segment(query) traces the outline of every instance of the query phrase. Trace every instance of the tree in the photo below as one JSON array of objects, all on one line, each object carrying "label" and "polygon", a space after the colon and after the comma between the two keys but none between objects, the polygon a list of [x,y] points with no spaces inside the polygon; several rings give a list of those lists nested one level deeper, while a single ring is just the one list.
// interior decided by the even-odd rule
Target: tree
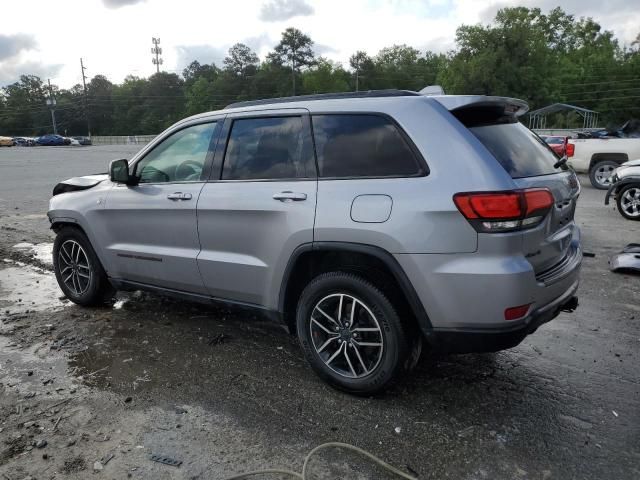
[{"label": "tree", "polygon": [[338,92],[349,91],[349,75],[341,66],[321,57],[320,57],[314,66],[306,72],[303,77],[303,89],[305,93],[314,94],[319,93]]},{"label": "tree", "polygon": [[300,72],[301,68],[310,66],[314,64],[313,42],[310,37],[304,34],[298,29],[289,27],[284,31],[280,42],[268,56],[268,60],[279,65],[291,64],[292,79],[293,95],[296,95],[296,75]]},{"label": "tree", "polygon": [[4,106],[3,133],[11,135],[20,135],[26,132],[33,134],[39,134],[52,131],[50,115],[46,102],[49,94],[40,78],[33,75],[21,75],[19,81],[5,87],[4,92],[5,99]]},{"label": "tree", "polygon": [[215,108],[216,103],[215,99],[213,82],[204,77],[200,77],[186,90],[186,115],[192,115],[208,111],[209,111]]},{"label": "tree", "polygon": [[[375,67],[373,61],[366,52],[362,51],[358,51],[351,56],[349,61],[350,67],[354,70],[355,78],[355,89],[357,92],[360,88],[360,82],[361,78],[365,72],[373,73]],[[366,79],[366,73],[365,76]]]},{"label": "tree", "polygon": [[228,55],[223,61],[225,70],[238,76],[243,76],[255,74],[259,61],[258,56],[246,45],[241,43],[237,43],[229,49]]},{"label": "tree", "polygon": [[210,82],[214,82],[219,74],[219,70],[214,63],[201,65],[197,60],[193,60],[183,71],[182,74],[185,81],[185,86],[188,88],[197,80],[202,77],[206,78]]},{"label": "tree", "polygon": [[[113,92],[113,84],[103,75],[95,75],[87,85],[87,105],[92,133],[99,135],[111,134],[113,110],[114,109],[112,96]],[[78,101],[82,101],[81,97]]]}]

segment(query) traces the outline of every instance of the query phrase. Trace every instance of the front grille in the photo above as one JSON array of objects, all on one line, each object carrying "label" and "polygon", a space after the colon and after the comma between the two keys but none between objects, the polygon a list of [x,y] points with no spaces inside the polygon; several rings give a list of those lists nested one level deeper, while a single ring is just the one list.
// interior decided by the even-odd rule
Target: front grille
[{"label": "front grille", "polygon": [[567,252],[567,254],[558,262],[552,266],[536,274],[536,280],[547,285],[559,280],[572,271],[573,265],[579,254],[579,250],[576,246],[572,245]]}]

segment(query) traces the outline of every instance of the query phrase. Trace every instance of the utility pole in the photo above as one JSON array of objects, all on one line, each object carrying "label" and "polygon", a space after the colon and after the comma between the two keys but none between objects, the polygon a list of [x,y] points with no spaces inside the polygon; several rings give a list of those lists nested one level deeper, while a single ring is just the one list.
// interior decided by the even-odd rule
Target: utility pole
[{"label": "utility pole", "polygon": [[296,96],[296,84],[295,65],[295,58],[293,58],[292,61],[292,70],[293,88],[293,96]]},{"label": "utility pole", "polygon": [[355,89],[357,93],[359,90],[359,69],[356,69],[355,74],[356,74],[355,79]]},{"label": "utility pole", "polygon": [[163,63],[163,59],[159,57],[162,53],[162,49],[163,48],[159,47],[160,42],[160,38],[152,37],[152,43],[155,45],[151,49],[151,53],[156,56],[152,59],[152,63],[157,67],[157,73],[159,73],[160,65],[164,64]]},{"label": "utility pole", "polygon": [[87,94],[86,79],[85,71],[86,67],[84,67],[82,58],[80,58],[81,69],[83,85],[84,93],[84,110],[85,116],[87,123],[87,133],[89,138],[91,138],[91,134],[90,123],[88,108]]},{"label": "utility pole", "polygon": [[57,135],[57,127],[55,117],[55,107],[57,102],[56,101],[55,97],[53,95],[50,79],[48,79],[49,94],[50,94],[49,98],[46,100],[46,104],[49,106],[51,113],[53,128],[53,133]]}]

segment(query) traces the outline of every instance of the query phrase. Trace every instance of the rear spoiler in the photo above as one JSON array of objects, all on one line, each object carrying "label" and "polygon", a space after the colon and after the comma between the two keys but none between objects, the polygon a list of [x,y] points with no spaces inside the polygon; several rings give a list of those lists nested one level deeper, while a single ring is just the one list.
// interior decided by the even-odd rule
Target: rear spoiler
[{"label": "rear spoiler", "polygon": [[526,113],[529,109],[528,104],[522,100],[506,97],[475,95],[433,95],[429,97],[436,100],[451,112],[470,109],[481,109],[486,108],[491,109],[502,108],[504,115],[512,115],[518,117]]}]

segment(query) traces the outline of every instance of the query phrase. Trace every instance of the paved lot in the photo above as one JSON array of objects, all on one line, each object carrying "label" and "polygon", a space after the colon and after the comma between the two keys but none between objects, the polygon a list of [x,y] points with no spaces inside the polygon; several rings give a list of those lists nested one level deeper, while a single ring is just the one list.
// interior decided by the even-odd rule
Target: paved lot
[{"label": "paved lot", "polygon": [[[123,296],[113,309],[84,309],[61,301],[46,255],[52,238],[44,213],[52,186],[61,178],[105,171],[109,159],[130,157],[136,148],[114,147],[0,149],[0,473],[7,478],[89,478],[96,461],[114,455],[98,475],[106,478],[183,479],[223,478],[233,472],[277,466],[300,470],[305,452],[324,441],[343,441],[363,447],[405,470],[427,479],[640,479],[640,278],[608,272],[607,258],[629,242],[640,242],[640,223],[625,221],[616,211],[603,205],[603,193],[590,188],[586,179],[576,218],[583,229],[584,249],[597,256],[585,259],[578,311],[562,315],[512,350],[494,354],[423,358],[416,372],[387,393],[376,398],[357,398],[334,391],[318,380],[307,366],[294,339],[279,326],[244,311],[208,308],[142,294]],[[388,478],[352,455],[331,450],[314,463],[315,478]],[[184,461],[179,469],[149,461],[149,453],[165,454]],[[48,441],[42,450],[31,446],[40,439]]]}]

